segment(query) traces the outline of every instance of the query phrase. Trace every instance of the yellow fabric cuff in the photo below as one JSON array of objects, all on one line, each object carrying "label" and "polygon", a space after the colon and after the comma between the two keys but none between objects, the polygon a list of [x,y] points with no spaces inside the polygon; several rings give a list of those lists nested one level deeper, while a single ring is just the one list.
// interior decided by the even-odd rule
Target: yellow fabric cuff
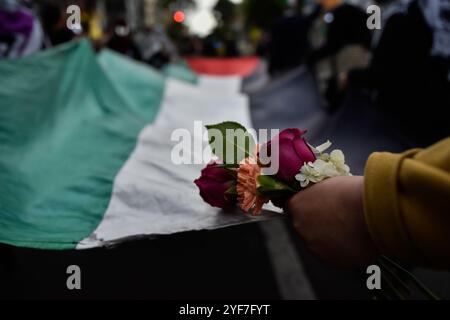
[{"label": "yellow fabric cuff", "polygon": [[404,154],[380,153],[375,153],[370,156],[367,162],[365,172],[364,201],[364,209],[366,222],[370,233],[376,245],[382,254],[389,256],[393,256],[405,262],[414,262],[415,252],[411,245],[401,214],[398,201],[399,194],[398,177],[399,172],[403,159],[415,154],[418,150],[412,150]]}]

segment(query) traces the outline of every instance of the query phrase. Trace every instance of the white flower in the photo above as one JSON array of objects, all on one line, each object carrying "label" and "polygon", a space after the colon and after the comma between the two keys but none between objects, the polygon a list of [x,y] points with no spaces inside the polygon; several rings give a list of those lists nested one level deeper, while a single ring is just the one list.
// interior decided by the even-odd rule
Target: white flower
[{"label": "white flower", "polygon": [[303,188],[308,186],[311,183],[317,183],[329,178],[340,176],[350,176],[350,168],[345,163],[345,156],[341,150],[335,150],[328,154],[323,152],[331,146],[330,141],[318,147],[312,149],[316,154],[316,161],[304,164],[296,178],[300,183]]},{"label": "white flower", "polygon": [[321,154],[325,151],[331,147],[332,143],[329,141],[328,141],[316,147],[309,145],[313,152],[317,154]]}]

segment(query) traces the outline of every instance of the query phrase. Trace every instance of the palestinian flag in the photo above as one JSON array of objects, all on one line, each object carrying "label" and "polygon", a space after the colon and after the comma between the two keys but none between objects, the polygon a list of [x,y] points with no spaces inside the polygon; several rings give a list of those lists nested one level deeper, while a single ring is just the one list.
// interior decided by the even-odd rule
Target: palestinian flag
[{"label": "palestinian flag", "polygon": [[[194,132],[194,121],[201,121],[206,124],[235,121],[252,128],[248,97],[240,93],[240,79],[235,77],[198,76],[184,66],[174,66],[162,73],[107,50],[96,56],[87,41],[69,44],[19,60],[0,61],[0,242],[16,246],[46,249],[83,249],[113,244],[130,238],[175,233],[191,230],[212,229],[256,220],[243,214],[222,213],[201,201],[193,181],[198,176],[203,165],[175,165],[171,160],[171,152],[176,143],[170,139],[174,129],[181,128]],[[202,149],[192,148],[192,160],[201,157]]]},{"label": "palestinian flag", "polygon": [[240,213],[224,213],[202,202],[194,182],[204,165],[175,165],[171,160],[171,153],[177,142],[171,139],[174,130],[180,128],[192,133],[191,159],[201,159],[203,148],[193,146],[206,144],[194,134],[194,121],[210,124],[226,121],[236,121],[249,128],[264,129],[304,128],[309,130],[308,139],[316,145],[329,138],[349,156],[348,162],[354,174],[362,173],[366,157],[374,150],[401,150],[405,147],[394,140],[366,100],[357,95],[350,95],[339,112],[333,115],[327,114],[310,73],[302,67],[269,82],[264,63],[251,58],[241,59],[188,59],[186,63],[170,65],[160,72],[108,50],[96,55],[87,41],[62,46],[20,60],[0,61],[0,242],[16,246],[46,249],[85,249],[108,245],[139,237],[172,234],[191,230],[212,229],[259,220]]}]

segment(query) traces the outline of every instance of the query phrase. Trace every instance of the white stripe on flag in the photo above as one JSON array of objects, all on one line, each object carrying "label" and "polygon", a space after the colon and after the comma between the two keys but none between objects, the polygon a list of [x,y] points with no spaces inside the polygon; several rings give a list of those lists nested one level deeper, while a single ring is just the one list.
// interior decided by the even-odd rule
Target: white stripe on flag
[{"label": "white stripe on flag", "polygon": [[226,77],[220,76],[202,75],[198,77],[198,86],[210,92],[215,92],[223,95],[228,94],[237,94],[241,92],[242,88],[242,78],[237,76],[224,76]]},{"label": "white stripe on flag", "polygon": [[[236,121],[249,128],[251,127],[251,122],[248,97],[241,94],[224,94],[173,79],[168,79],[162,105],[156,121],[157,126],[169,128],[192,128],[194,121],[202,121],[204,125],[220,123],[226,121]],[[223,84],[230,83],[226,79]]]},{"label": "white stripe on flag", "polygon": [[[178,142],[169,141],[174,128],[185,128],[192,132],[195,120],[202,120],[204,125],[228,121],[237,121],[249,128],[251,123],[247,97],[240,95],[221,95],[174,80],[168,80],[160,113],[155,124],[147,126],[141,133],[136,148],[115,179],[112,198],[102,221],[92,235],[79,243],[76,249],[85,249],[112,244],[132,238],[155,235],[162,235],[193,230],[212,229],[268,218],[271,214],[258,218],[249,217],[238,210],[234,213],[224,213],[203,202],[193,181],[199,176],[204,165],[174,165],[171,160],[172,149]],[[207,143],[192,135],[197,141],[207,148]],[[196,158],[201,156],[194,150]]]}]

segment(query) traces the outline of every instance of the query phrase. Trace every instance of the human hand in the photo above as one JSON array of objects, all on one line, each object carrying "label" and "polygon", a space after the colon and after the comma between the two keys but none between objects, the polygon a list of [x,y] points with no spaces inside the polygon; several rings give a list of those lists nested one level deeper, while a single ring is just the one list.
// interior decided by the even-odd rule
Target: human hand
[{"label": "human hand", "polygon": [[326,263],[340,267],[352,267],[373,263],[377,256],[377,251],[370,236],[364,217],[363,204],[363,197],[364,177],[335,177],[314,185],[295,195],[287,204],[287,211],[292,217],[294,226],[299,235],[304,239],[310,250]]}]

